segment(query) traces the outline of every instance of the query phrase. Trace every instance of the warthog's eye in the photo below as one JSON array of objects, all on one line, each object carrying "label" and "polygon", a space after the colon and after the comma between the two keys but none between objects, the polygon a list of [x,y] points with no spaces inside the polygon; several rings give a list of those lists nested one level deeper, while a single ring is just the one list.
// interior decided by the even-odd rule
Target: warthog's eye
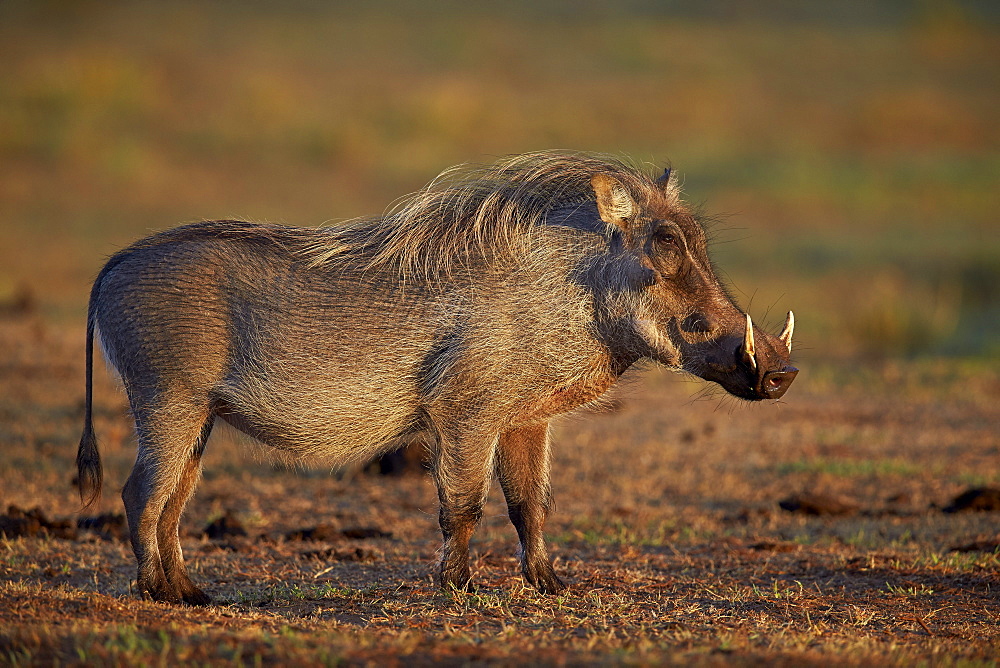
[{"label": "warthog's eye", "polygon": [[650,257],[657,271],[666,278],[673,277],[681,268],[683,259],[681,250],[684,242],[678,230],[670,224],[663,224],[653,230],[651,248],[649,249]]},{"label": "warthog's eye", "polygon": [[654,239],[656,243],[666,245],[675,243],[676,239],[675,235],[669,229],[659,229],[654,234]]}]

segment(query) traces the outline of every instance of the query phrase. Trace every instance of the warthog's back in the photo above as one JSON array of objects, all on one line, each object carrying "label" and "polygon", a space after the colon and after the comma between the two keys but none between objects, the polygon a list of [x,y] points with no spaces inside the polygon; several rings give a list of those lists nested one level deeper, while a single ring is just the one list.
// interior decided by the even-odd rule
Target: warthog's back
[{"label": "warthog's back", "polygon": [[[311,266],[300,251],[324,231],[221,221],[180,228],[142,241],[113,257],[96,285],[96,319],[108,358],[141,401],[163,402],[163,384],[182,386],[186,393],[208,393],[222,418],[264,443],[299,454],[319,455],[337,462],[368,457],[409,433],[423,429],[426,414],[474,410],[477,405],[489,405],[505,424],[539,412],[561,412],[566,409],[550,399],[587,374],[601,375],[600,352],[582,340],[568,346],[567,341],[592,338],[584,331],[592,308],[582,289],[567,281],[573,258],[566,259],[567,243],[548,244],[540,237],[537,249],[515,266],[450,277],[446,283],[401,282],[389,268],[367,269],[363,260],[326,267]],[[551,249],[559,249],[564,258],[554,261]]]}]

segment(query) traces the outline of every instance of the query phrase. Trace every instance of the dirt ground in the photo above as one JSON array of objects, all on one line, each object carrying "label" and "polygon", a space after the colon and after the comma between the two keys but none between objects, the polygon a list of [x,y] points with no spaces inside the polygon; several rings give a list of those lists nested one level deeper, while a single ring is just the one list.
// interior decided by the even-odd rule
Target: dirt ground
[{"label": "dirt ground", "polygon": [[438,544],[435,489],[420,469],[396,476],[275,467],[232,434],[215,433],[206,454],[204,480],[185,517],[183,543],[191,573],[217,604],[195,609],[138,600],[133,593],[134,561],[122,533],[119,491],[135,455],[123,397],[103,369],[97,376],[95,419],[106,469],[106,495],[81,518],[73,477],[83,398],[83,327],[57,328],[28,309],[0,318],[0,500],[6,537],[0,539],[0,664],[283,663],[365,665],[760,663],[779,664],[993,664],[1000,655],[1000,573],[997,499],[979,494],[980,509],[950,507],[963,491],[996,487],[1000,481],[1000,383],[994,370],[940,362],[860,365],[848,372],[832,366],[806,367],[783,402],[768,405],[737,403],[701,383],[656,369],[638,371],[605,407],[562,420],[555,430],[553,480],[556,505],[547,529],[557,569],[572,586],[563,596],[543,596],[523,584],[515,558],[516,539],[497,488],[473,544],[474,592],[443,592],[432,583]]}]

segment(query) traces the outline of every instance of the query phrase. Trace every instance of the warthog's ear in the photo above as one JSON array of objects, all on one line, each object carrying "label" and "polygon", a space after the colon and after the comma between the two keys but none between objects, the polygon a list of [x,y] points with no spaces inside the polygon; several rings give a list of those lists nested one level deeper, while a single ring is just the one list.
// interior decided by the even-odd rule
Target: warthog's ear
[{"label": "warthog's ear", "polygon": [[660,177],[656,179],[656,184],[662,189],[666,190],[670,183],[672,169],[668,167],[664,169],[664,173]]},{"label": "warthog's ear", "polygon": [[660,188],[663,193],[671,197],[679,197],[679,188],[676,176],[672,173],[672,169],[668,167],[664,169],[664,173],[655,181],[656,185]]},{"label": "warthog's ear", "polygon": [[626,231],[630,223],[630,219],[637,210],[637,206],[624,186],[615,177],[602,173],[592,175],[591,184],[595,192],[598,211],[601,218],[604,222],[615,225]]}]

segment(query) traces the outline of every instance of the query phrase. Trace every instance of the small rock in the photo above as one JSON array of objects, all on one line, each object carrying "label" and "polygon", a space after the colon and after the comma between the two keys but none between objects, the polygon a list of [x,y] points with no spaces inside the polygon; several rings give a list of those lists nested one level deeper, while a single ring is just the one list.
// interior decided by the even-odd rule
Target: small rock
[{"label": "small rock", "polygon": [[378,560],[383,556],[380,551],[364,547],[348,547],[344,548],[329,548],[321,550],[307,551],[299,554],[305,558],[329,561],[369,562]]},{"label": "small rock", "polygon": [[202,533],[211,539],[219,539],[237,536],[244,537],[248,535],[246,530],[241,523],[228,509],[225,514],[221,517],[212,522],[205,527]]},{"label": "small rock", "polygon": [[314,527],[304,528],[287,533],[285,537],[288,540],[314,541],[321,542],[334,542],[342,540],[344,536],[340,530],[329,524],[322,524]]},{"label": "small rock", "polygon": [[128,540],[128,528],[124,514],[106,513],[97,516],[89,517],[80,517],[77,521],[77,528],[84,530],[89,530],[94,532],[104,540],[113,541],[111,540],[124,541]]},{"label": "small rock", "polygon": [[794,543],[778,541],[762,541],[749,545],[749,549],[757,551],[765,551],[782,553],[798,551],[801,550],[801,545]]},{"label": "small rock", "polygon": [[971,511],[995,511],[1000,510],[1000,489],[987,487],[970,489],[955,497],[949,505],[942,509],[945,513],[951,513]]},{"label": "small rock", "polygon": [[965,544],[949,547],[949,551],[958,552],[979,552],[996,553],[1000,548],[1000,536],[992,538],[975,540]]},{"label": "small rock", "polygon": [[41,530],[41,524],[35,519],[22,516],[14,516],[8,514],[0,516],[0,533],[7,538],[24,537],[36,537]]},{"label": "small rock", "polygon": [[7,514],[0,516],[0,532],[9,538],[16,537],[33,537],[41,534],[71,540],[75,539],[77,535],[76,527],[68,520],[49,520],[39,507],[26,511],[14,505],[9,505]]},{"label": "small rock", "polygon": [[807,492],[793,495],[779,502],[780,507],[789,512],[818,516],[840,516],[852,514],[858,510],[858,505],[821,494]]},{"label": "small rock", "polygon": [[299,529],[286,534],[286,540],[295,540],[325,542],[336,542],[345,539],[358,539],[389,538],[393,535],[375,527],[351,527],[343,529],[338,529],[328,524],[323,524],[315,527]]},{"label": "small rock", "polygon": [[381,530],[375,527],[351,527],[343,530],[341,533],[345,538],[356,539],[388,538],[392,538],[392,533]]}]

